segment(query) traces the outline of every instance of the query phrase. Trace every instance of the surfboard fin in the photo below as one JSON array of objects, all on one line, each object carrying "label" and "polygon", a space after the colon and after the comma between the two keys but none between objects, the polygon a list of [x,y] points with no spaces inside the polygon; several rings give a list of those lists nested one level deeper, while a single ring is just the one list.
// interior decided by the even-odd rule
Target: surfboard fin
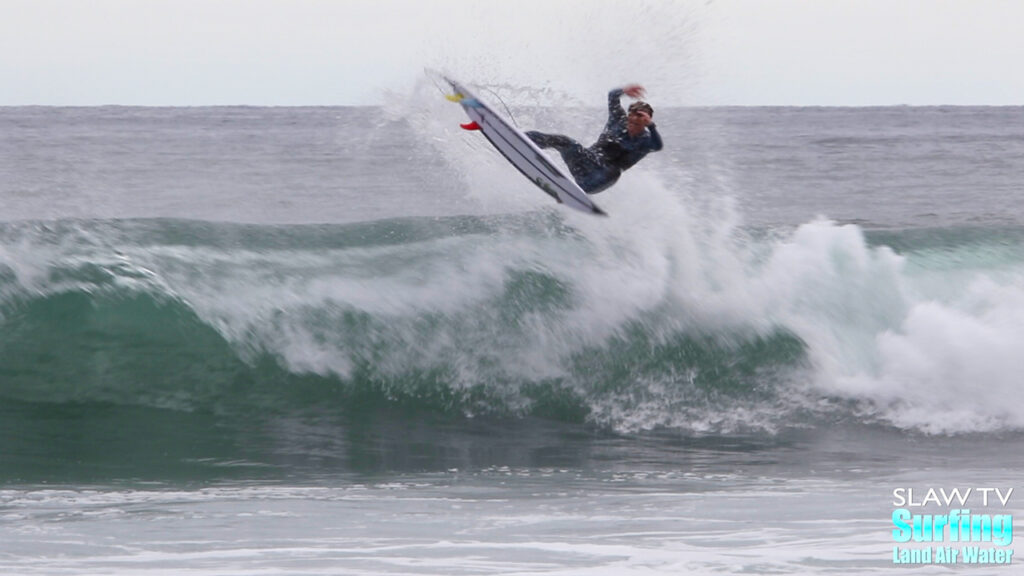
[{"label": "surfboard fin", "polygon": [[461,128],[468,131],[472,131],[481,130],[481,126],[475,121],[468,123],[464,124],[460,124]]}]

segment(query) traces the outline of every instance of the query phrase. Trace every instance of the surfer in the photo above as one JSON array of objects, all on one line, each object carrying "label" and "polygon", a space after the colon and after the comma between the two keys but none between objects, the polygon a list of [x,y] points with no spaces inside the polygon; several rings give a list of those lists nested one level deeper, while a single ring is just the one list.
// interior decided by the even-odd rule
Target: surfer
[{"label": "surfer", "polygon": [[[646,92],[641,85],[632,84],[624,87],[611,90],[608,95],[609,117],[603,131],[596,142],[587,149],[568,136],[530,131],[525,134],[541,148],[554,148],[559,152],[577,183],[586,193],[595,194],[604,190],[616,183],[623,171],[631,167],[651,152],[662,150],[662,140],[652,119],[654,109],[648,104],[640,100]],[[620,103],[622,94],[638,100],[630,105],[627,112]]]}]

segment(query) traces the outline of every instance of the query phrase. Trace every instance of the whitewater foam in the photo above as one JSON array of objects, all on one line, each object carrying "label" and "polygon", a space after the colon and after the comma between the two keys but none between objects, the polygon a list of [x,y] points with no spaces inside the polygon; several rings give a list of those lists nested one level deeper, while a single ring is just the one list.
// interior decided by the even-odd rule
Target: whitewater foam
[{"label": "whitewater foam", "polygon": [[1024,370],[1024,277],[1010,286],[981,276],[971,284],[967,293],[955,301],[945,302],[926,300],[914,303],[898,327],[877,334],[873,352],[878,358],[877,369],[841,379],[838,385],[847,392],[871,399],[879,408],[881,416],[899,426],[936,433],[984,432],[1021,428],[1024,424],[1024,410],[1013,399],[1019,395],[1020,377]]}]

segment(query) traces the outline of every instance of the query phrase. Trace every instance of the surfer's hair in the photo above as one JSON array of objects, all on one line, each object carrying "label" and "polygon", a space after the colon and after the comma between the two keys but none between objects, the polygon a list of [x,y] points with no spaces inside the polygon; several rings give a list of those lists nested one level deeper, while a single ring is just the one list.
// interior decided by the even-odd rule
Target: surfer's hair
[{"label": "surfer's hair", "polygon": [[649,116],[653,117],[653,108],[647,103],[643,101],[638,101],[631,103],[628,109],[628,113],[632,113],[638,110],[642,110],[648,114]]}]

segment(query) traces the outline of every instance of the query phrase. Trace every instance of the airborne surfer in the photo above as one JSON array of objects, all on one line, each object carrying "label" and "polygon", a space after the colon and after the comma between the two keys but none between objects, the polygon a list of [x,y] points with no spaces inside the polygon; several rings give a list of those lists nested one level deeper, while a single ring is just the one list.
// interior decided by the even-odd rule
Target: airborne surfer
[{"label": "airborne surfer", "polygon": [[[587,149],[568,136],[531,131],[524,133],[541,148],[554,148],[560,153],[576,183],[588,194],[595,194],[607,189],[617,182],[622,172],[633,166],[649,153],[663,149],[662,139],[652,119],[653,109],[650,105],[638,99],[644,96],[645,90],[641,85],[633,84],[624,87],[612,89],[608,95],[609,116],[603,131],[596,142]],[[627,113],[619,101],[623,94],[637,100],[630,105]]]}]

